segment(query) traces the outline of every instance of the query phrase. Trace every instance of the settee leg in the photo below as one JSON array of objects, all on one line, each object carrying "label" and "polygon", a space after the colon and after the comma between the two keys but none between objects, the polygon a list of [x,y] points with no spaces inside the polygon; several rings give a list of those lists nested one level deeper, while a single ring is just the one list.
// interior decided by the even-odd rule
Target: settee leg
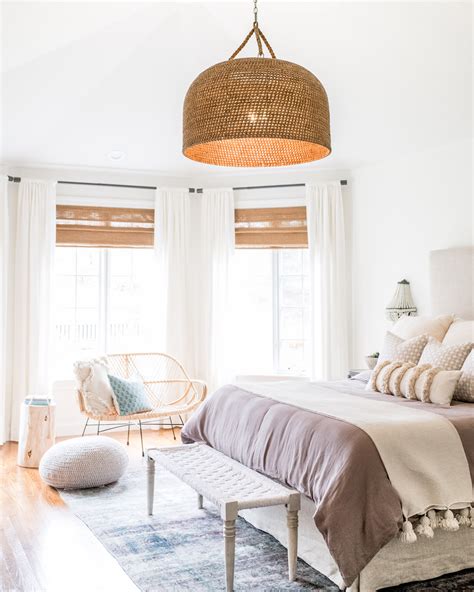
[{"label": "settee leg", "polygon": [[87,418],[83,429],[82,434],[81,436],[83,437],[85,433],[87,426],[88,426],[89,418]]},{"label": "settee leg", "polygon": [[129,420],[128,425],[127,442],[127,446],[129,446],[130,429],[130,423],[131,423]]},{"label": "settee leg", "polygon": [[142,457],[144,457],[143,437],[142,430],[142,425],[140,420],[139,419],[139,423],[140,435],[141,441]]}]

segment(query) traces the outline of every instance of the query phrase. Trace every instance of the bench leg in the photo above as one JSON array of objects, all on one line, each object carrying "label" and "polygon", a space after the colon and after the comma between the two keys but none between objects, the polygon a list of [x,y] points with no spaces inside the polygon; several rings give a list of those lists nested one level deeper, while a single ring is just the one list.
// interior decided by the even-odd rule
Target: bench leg
[{"label": "bench leg", "polygon": [[203,496],[201,494],[197,494],[198,509],[203,509]]},{"label": "bench leg", "polygon": [[288,557],[289,581],[293,581],[296,579],[297,559],[298,527],[298,512],[300,508],[300,494],[295,492],[291,494],[287,508],[288,545]]},{"label": "bench leg", "polygon": [[224,549],[225,555],[226,588],[226,592],[233,592],[234,576],[235,552],[235,542],[236,528],[235,523],[238,512],[238,506],[237,502],[226,502],[221,509],[221,516],[223,520]]},{"label": "bench leg", "polygon": [[152,516],[153,512],[154,491],[155,475],[155,461],[147,455],[147,505],[148,515]]},{"label": "bench leg", "polygon": [[298,519],[298,511],[288,511],[287,514],[288,536],[288,559],[289,577],[289,581],[294,581],[296,578],[297,554]]}]

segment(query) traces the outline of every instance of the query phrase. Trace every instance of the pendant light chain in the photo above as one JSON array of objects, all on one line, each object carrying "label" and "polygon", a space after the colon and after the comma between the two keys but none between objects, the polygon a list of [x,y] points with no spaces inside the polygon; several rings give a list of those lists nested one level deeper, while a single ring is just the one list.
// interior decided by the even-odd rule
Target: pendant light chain
[{"label": "pendant light chain", "polygon": [[257,0],[254,0],[254,18],[253,27],[247,35],[244,40],[234,53],[230,56],[229,61],[235,58],[245,46],[251,37],[255,35],[258,47],[258,57],[263,58],[264,56],[262,41],[267,48],[270,54],[271,58],[275,59],[276,56],[273,50],[265,36],[261,30],[258,24],[258,13]]}]

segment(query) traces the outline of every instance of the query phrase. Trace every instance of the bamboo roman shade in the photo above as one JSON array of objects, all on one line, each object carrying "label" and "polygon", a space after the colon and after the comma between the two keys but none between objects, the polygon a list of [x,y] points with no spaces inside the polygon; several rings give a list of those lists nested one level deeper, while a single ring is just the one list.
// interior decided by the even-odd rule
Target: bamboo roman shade
[{"label": "bamboo roman shade", "polygon": [[[56,241],[58,245],[101,247],[154,247],[154,209],[117,208],[57,205]],[[306,207],[281,207],[277,208],[237,209],[235,213],[235,240],[237,248],[307,248]]]},{"label": "bamboo roman shade", "polygon": [[154,210],[150,209],[94,207],[88,206],[74,206],[58,205],[56,209],[56,241],[58,245],[106,247],[153,247],[154,241]]},{"label": "bamboo roman shade", "polygon": [[306,217],[306,207],[297,207],[266,208],[252,209],[236,209],[235,214],[235,236],[237,248],[306,248],[308,244]]}]

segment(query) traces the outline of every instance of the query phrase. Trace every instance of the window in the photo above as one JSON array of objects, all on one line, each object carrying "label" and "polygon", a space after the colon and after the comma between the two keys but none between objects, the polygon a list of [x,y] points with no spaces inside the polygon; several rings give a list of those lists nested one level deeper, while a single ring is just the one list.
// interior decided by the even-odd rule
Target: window
[{"label": "window", "polygon": [[236,254],[236,277],[233,306],[236,340],[234,352],[238,374],[307,374],[309,367],[310,344],[308,249],[237,249]]},{"label": "window", "polygon": [[153,249],[137,248],[120,248],[116,249],[96,248],[56,247],[55,307],[55,379],[71,378],[73,361],[113,351],[150,351],[156,348],[156,325],[154,299],[154,274],[149,273],[155,263]]}]

